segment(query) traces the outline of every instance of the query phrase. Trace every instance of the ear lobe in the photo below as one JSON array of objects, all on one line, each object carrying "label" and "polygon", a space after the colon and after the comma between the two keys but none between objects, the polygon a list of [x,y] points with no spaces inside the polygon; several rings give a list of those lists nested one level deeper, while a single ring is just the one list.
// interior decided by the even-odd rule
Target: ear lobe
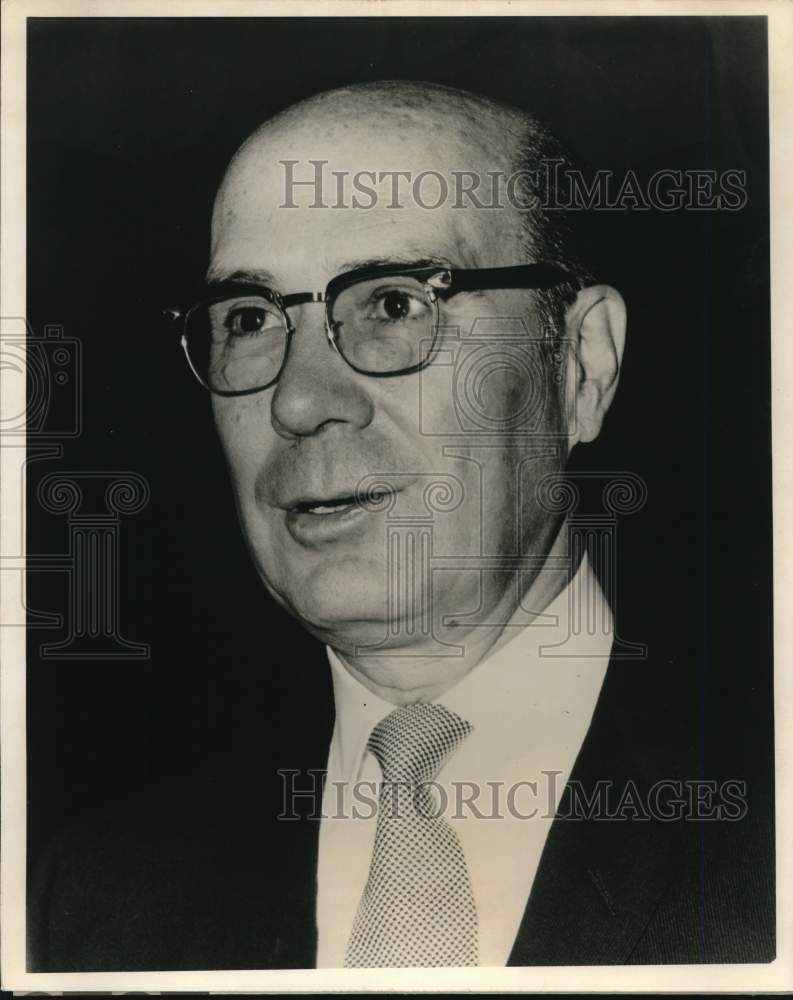
[{"label": "ear lobe", "polygon": [[569,369],[568,392],[568,423],[569,445],[593,440],[598,436],[606,413],[616,392],[625,342],[626,324],[626,307],[621,295],[609,285],[596,285],[581,290],[566,313],[566,334],[572,346],[573,355]]}]

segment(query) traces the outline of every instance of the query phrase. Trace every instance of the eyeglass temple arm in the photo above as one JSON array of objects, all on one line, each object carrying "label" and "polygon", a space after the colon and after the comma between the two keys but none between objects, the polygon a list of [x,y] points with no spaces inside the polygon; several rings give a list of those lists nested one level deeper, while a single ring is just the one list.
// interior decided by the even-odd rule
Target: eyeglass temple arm
[{"label": "eyeglass temple arm", "polygon": [[492,268],[451,270],[451,292],[504,288],[523,288],[546,289],[567,281],[577,282],[576,275],[559,265],[541,262],[540,263]]}]

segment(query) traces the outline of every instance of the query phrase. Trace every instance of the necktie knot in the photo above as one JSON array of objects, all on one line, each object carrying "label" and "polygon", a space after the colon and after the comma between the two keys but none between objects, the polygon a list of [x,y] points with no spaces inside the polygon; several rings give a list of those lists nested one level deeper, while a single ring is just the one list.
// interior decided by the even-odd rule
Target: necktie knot
[{"label": "necktie knot", "polygon": [[417,784],[432,781],[448,758],[472,730],[472,726],[457,714],[437,703],[417,703],[395,709],[374,728],[368,742],[368,748],[379,761],[385,782],[405,782]]}]

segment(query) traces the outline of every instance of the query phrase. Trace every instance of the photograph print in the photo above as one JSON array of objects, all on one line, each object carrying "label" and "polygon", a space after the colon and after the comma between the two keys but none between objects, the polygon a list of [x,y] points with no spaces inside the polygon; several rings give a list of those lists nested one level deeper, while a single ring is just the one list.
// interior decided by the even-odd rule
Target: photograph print
[{"label": "photograph print", "polygon": [[4,322],[3,359],[27,344],[27,411],[2,443],[26,440],[26,541],[27,971],[31,973],[770,964],[776,949],[772,586],[768,22],[761,16],[358,16],[29,16],[26,30],[27,282],[25,318]]}]

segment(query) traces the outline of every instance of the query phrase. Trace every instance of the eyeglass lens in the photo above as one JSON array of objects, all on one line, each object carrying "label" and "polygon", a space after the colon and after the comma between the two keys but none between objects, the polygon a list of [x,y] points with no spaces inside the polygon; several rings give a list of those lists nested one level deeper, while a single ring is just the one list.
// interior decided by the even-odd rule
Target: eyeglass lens
[{"label": "eyeglass lens", "polygon": [[[330,305],[328,317],[336,345],[347,362],[358,371],[371,374],[389,374],[417,367],[425,362],[432,349],[437,323],[437,307],[426,286],[412,276],[397,276],[357,282],[341,290]],[[186,330],[187,348],[193,368],[208,387],[221,392],[242,392],[264,387],[275,381],[284,362],[289,340],[287,319],[279,306],[262,295],[246,294],[198,305],[188,315]]]}]

